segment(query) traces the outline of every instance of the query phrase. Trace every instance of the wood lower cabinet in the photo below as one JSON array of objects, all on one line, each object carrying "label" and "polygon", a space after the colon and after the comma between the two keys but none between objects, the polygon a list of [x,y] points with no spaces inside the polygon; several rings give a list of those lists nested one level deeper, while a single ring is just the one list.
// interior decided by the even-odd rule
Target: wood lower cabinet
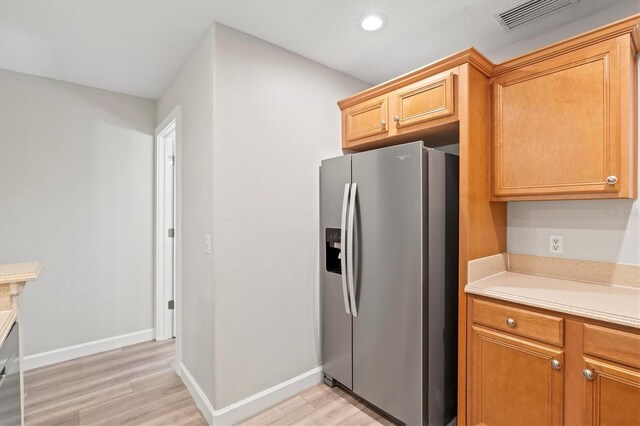
[{"label": "wood lower cabinet", "polygon": [[[467,362],[469,370],[467,389],[468,407],[468,423],[474,425],[618,425],[623,426],[640,425],[640,330],[599,323],[566,315],[475,296],[471,296],[469,306],[469,325],[470,343]],[[555,325],[559,324],[567,331],[565,340]]]},{"label": "wood lower cabinet", "polygon": [[562,350],[531,342],[521,338],[511,336],[506,333],[494,331],[481,327],[474,326],[472,330],[472,340],[473,356],[471,361],[472,399],[471,424],[498,425],[552,425],[561,424],[563,419],[563,354]]},{"label": "wood lower cabinet", "polygon": [[583,425],[640,425],[640,371],[621,365],[584,357],[584,402]]},{"label": "wood lower cabinet", "polygon": [[640,425],[640,335],[619,330],[588,324],[582,324],[583,345],[582,349],[583,369],[583,425]]}]

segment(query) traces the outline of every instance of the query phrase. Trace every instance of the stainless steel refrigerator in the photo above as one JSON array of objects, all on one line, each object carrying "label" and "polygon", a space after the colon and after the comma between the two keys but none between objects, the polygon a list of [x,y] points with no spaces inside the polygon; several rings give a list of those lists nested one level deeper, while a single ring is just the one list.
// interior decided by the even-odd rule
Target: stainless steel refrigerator
[{"label": "stainless steel refrigerator", "polygon": [[458,233],[458,156],[423,147],[422,141],[324,160],[321,166],[321,314],[323,371],[325,384],[338,384],[405,424],[445,425],[456,415],[457,345]]}]

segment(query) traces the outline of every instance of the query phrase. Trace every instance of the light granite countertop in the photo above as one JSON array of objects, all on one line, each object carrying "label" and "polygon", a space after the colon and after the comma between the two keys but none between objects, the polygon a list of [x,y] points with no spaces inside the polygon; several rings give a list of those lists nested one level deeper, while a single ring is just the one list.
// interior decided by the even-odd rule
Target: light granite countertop
[{"label": "light granite countertop", "polygon": [[465,288],[465,292],[473,294],[560,312],[564,313],[608,322],[636,328],[640,328],[640,289],[632,287],[621,286],[606,284],[597,284],[558,278],[553,278],[516,272],[502,271],[492,275],[469,283]]},{"label": "light granite countertop", "polygon": [[24,263],[4,264],[0,265],[0,346],[4,342],[10,331],[12,326],[17,319],[17,305],[13,299],[21,293],[26,283],[26,282],[37,279],[42,268],[41,262],[28,262]]},{"label": "light granite countertop", "polygon": [[7,310],[3,311],[0,311],[0,347],[8,335],[16,319],[16,314],[15,310]]},{"label": "light granite countertop", "polygon": [[30,281],[36,279],[37,279],[42,268],[42,264],[39,262],[25,262],[27,263],[0,264],[0,284],[5,284]]}]

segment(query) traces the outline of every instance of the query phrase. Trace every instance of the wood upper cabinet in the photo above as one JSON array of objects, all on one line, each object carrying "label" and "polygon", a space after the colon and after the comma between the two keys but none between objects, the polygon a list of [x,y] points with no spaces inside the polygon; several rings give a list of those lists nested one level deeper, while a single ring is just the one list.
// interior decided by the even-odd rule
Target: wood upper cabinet
[{"label": "wood upper cabinet", "polygon": [[445,72],[395,91],[391,94],[393,101],[393,121],[400,134],[407,130],[414,131],[422,124],[438,118],[450,116],[455,113],[454,82],[454,74],[450,72]]},{"label": "wood upper cabinet", "polygon": [[636,196],[637,142],[635,127],[637,93],[633,94],[637,79],[636,63],[631,43],[629,34],[553,56],[508,70],[492,79],[493,139],[492,143],[493,193],[496,200],[552,199],[565,198],[632,198]]},{"label": "wood upper cabinet", "polygon": [[458,121],[456,93],[458,66],[442,72],[429,74],[421,79],[411,79],[405,84],[396,84],[397,88],[384,90],[382,95],[373,98],[366,96],[360,101],[360,94],[354,97],[357,101],[350,99],[343,101],[349,105],[342,110],[342,149],[358,151],[420,139],[436,134],[439,139],[445,134],[455,136],[455,140],[449,143],[458,143],[457,132],[450,126]]},{"label": "wood upper cabinet", "polygon": [[360,139],[374,136],[378,136],[382,137],[388,133],[388,119],[389,115],[388,106],[388,96],[382,96],[349,108],[343,111],[343,139],[347,146]]},{"label": "wood upper cabinet", "polygon": [[478,326],[472,326],[472,337],[471,384],[472,388],[471,411],[471,425],[557,425],[563,422],[563,371],[564,355],[562,350],[533,342],[501,332],[491,330]]}]

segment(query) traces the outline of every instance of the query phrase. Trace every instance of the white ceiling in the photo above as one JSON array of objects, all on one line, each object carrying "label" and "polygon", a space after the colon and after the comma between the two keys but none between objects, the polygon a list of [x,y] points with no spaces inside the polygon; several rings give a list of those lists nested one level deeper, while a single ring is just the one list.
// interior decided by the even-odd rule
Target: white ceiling
[{"label": "white ceiling", "polygon": [[[212,22],[216,21],[248,33],[368,82],[378,83],[470,46],[488,53],[605,9],[617,6],[619,10],[638,11],[638,0],[583,0],[576,6],[507,34],[492,16],[495,12],[520,0],[386,0],[219,0],[0,0],[0,68],[12,70],[154,99],[159,97]],[[359,18],[370,12],[384,13],[389,19],[387,27],[371,34],[360,29]]]}]

